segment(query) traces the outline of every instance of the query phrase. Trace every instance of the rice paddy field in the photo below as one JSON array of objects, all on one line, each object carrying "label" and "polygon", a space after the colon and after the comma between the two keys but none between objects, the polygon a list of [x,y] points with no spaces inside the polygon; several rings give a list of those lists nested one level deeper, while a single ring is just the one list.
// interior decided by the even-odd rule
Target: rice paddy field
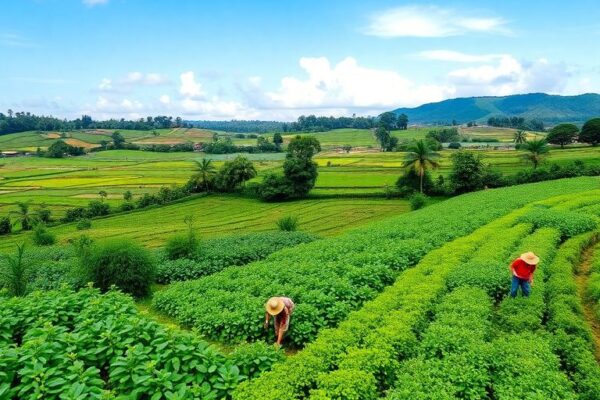
[{"label": "rice paddy field", "polygon": [[[83,232],[76,229],[76,224],[63,224],[49,229],[56,234],[60,242],[64,244],[84,233],[94,239],[121,238],[130,238],[149,247],[163,246],[166,238],[186,229],[184,218],[193,214],[200,237],[209,238],[252,232],[272,231],[276,229],[276,221],[281,217],[290,215],[298,217],[301,230],[323,236],[334,236],[346,230],[391,216],[401,214],[409,210],[408,202],[404,200],[362,199],[343,198],[339,199],[311,199],[280,203],[266,203],[253,199],[222,195],[212,195],[205,197],[199,197],[165,206],[92,220],[92,228]],[[0,250],[8,250],[18,243],[29,240],[29,233],[11,235],[0,239]]]}]

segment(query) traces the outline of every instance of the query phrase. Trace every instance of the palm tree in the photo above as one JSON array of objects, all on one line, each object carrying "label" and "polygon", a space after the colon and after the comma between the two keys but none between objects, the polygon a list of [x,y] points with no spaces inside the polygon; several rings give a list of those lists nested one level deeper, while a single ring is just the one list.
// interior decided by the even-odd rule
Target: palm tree
[{"label": "palm tree", "polygon": [[212,164],[212,160],[208,159],[203,159],[200,161],[196,161],[196,169],[198,173],[202,178],[203,183],[207,192],[209,191],[209,179],[216,174],[216,168]]},{"label": "palm tree", "polygon": [[544,139],[534,139],[525,142],[523,148],[524,150],[528,152],[525,156],[525,158],[533,163],[534,169],[536,169],[545,156],[545,154],[549,152],[548,142]]},{"label": "palm tree", "polygon": [[514,134],[514,136],[513,140],[515,143],[516,144],[522,144],[526,142],[526,134],[525,132],[521,130],[517,130]]},{"label": "palm tree", "polygon": [[17,215],[17,220],[20,221],[22,230],[24,231],[31,230],[33,224],[35,219],[34,217],[34,213],[30,213],[29,208],[29,202],[17,202],[18,210],[11,213]]},{"label": "palm tree", "polygon": [[440,166],[436,159],[440,156],[437,152],[432,152],[425,140],[422,139],[414,142],[409,148],[409,152],[405,160],[403,167],[406,168],[414,168],[420,178],[420,192],[423,193],[423,180],[426,170],[430,168],[435,170]]},{"label": "palm tree", "polygon": [[17,255],[13,257],[9,255],[5,255],[6,264],[4,269],[0,271],[11,295],[16,296],[23,296],[26,294],[27,282],[27,264],[23,262],[23,257],[25,248],[25,244],[17,244]]}]

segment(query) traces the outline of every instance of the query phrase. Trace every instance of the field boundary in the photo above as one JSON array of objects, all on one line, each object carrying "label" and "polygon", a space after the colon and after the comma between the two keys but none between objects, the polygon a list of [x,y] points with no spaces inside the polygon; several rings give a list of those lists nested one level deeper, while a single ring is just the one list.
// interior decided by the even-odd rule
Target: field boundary
[{"label": "field boundary", "polygon": [[594,305],[591,299],[586,295],[586,291],[595,248],[600,241],[600,232],[598,232],[583,251],[581,254],[581,258],[577,266],[574,277],[577,288],[577,292],[581,302],[583,311],[583,316],[590,328],[592,333],[592,337],[594,344],[594,355],[597,362],[600,362],[600,321],[596,316],[594,310]]}]

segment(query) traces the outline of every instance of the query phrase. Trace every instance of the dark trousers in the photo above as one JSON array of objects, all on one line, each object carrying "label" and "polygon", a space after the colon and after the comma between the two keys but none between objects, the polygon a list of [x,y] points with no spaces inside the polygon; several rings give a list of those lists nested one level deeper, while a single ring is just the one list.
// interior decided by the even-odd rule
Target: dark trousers
[{"label": "dark trousers", "polygon": [[513,275],[512,279],[511,288],[510,294],[513,299],[517,296],[518,289],[520,286],[522,293],[523,297],[528,297],[530,294],[531,289],[530,282],[527,280],[519,278]]}]

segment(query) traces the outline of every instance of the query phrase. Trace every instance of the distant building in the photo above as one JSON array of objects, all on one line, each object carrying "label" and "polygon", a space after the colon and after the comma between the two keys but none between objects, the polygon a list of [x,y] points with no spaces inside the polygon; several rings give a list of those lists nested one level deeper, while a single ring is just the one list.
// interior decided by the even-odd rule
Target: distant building
[{"label": "distant building", "polygon": [[3,151],[2,153],[1,151],[1,156],[4,157],[16,157],[20,155],[20,152],[16,151]]}]

